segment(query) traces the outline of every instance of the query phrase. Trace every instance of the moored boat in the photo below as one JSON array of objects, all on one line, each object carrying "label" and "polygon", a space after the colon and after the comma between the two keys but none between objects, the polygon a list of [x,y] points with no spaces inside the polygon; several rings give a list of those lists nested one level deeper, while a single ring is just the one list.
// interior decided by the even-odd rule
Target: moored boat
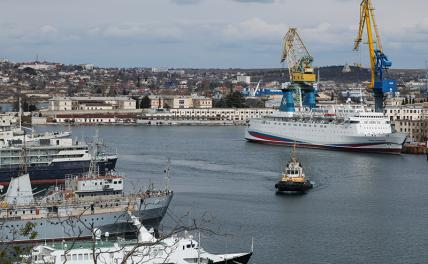
[{"label": "moored boat", "polygon": [[[102,175],[90,171],[89,173],[68,176],[65,181],[65,186],[52,188],[42,197],[34,197],[28,172],[12,179],[10,185],[5,195],[0,200],[0,243],[32,243],[43,241],[59,241],[66,240],[87,239],[92,236],[92,228],[96,227],[103,232],[108,232],[113,236],[131,234],[136,232],[127,211],[131,212],[142,220],[143,224],[156,229],[165,214],[173,196],[172,191],[151,189],[131,194],[123,194],[123,187],[124,177],[114,172]],[[30,223],[35,236],[31,237],[19,232]]]},{"label": "moored boat", "polygon": [[261,118],[251,119],[245,133],[245,137],[248,141],[253,142],[281,145],[291,145],[295,144],[299,147],[322,149],[351,151],[385,153],[400,154],[407,135],[407,133],[395,132],[391,126],[390,122],[383,113],[377,113],[368,111],[361,106],[351,108],[347,106],[342,108],[302,110],[293,112],[278,111],[271,115],[265,116]]},{"label": "moored boat", "polygon": [[127,264],[136,263],[159,264],[159,263],[182,264],[194,263],[203,264],[224,264],[228,263],[247,264],[253,253],[253,249],[249,252],[229,254],[213,254],[206,251],[201,247],[200,240],[196,241],[192,236],[185,232],[183,236],[172,236],[156,239],[152,233],[142,226],[138,218],[131,215],[134,224],[138,232],[138,240],[132,240],[106,241],[101,240],[101,233],[96,230],[94,232],[94,239],[86,242],[77,242],[70,245],[63,243],[58,243],[50,245],[47,244],[35,247],[29,259],[31,264],[49,264],[72,263],[87,264],[102,263],[106,264],[127,263]]}]

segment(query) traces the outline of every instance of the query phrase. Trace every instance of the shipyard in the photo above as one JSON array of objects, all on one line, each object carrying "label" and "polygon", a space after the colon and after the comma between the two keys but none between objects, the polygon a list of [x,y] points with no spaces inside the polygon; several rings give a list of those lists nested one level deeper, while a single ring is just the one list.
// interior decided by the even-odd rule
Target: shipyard
[{"label": "shipyard", "polygon": [[7,1],[0,4],[0,160],[0,264],[135,264],[318,263],[425,263],[427,259],[428,176],[428,56],[424,2],[420,0],[410,2],[370,0],[321,2],[309,0],[305,9],[296,1],[167,0],[144,3],[127,0],[120,2],[29,2],[25,5]]}]

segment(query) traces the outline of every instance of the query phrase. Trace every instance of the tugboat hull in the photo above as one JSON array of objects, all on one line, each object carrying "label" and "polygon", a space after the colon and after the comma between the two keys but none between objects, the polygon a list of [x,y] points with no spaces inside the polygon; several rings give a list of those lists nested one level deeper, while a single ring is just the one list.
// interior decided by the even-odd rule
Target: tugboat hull
[{"label": "tugboat hull", "polygon": [[313,184],[308,181],[306,181],[301,183],[291,182],[283,182],[281,181],[276,184],[275,183],[275,188],[276,188],[278,192],[304,192],[312,188],[313,186]]}]

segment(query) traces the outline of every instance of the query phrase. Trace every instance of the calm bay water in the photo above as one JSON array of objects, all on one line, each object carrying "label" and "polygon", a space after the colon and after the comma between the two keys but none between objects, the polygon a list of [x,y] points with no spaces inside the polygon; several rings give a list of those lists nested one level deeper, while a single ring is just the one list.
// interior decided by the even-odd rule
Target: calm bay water
[{"label": "calm bay water", "polygon": [[[304,196],[276,195],[274,185],[289,157],[291,148],[248,143],[243,139],[244,127],[155,127],[133,126],[99,126],[99,134],[113,149],[117,148],[119,156],[117,168],[127,176],[127,190],[133,191],[152,182],[160,186],[164,181],[164,170],[168,159],[171,159],[171,187],[176,193],[170,208],[172,216],[181,217],[186,225],[193,219],[210,219],[211,223],[204,226],[223,234],[227,233],[233,236],[203,236],[202,245],[210,252],[249,251],[253,236],[255,253],[250,263],[428,263],[428,163],[425,156],[369,154],[361,154],[330,151],[299,149],[298,156],[308,177],[315,182],[315,188]],[[72,127],[73,137],[90,139],[95,133],[95,127],[91,126]],[[37,131],[68,129],[60,126],[40,126]],[[175,222],[167,215],[164,222],[167,229]]]}]

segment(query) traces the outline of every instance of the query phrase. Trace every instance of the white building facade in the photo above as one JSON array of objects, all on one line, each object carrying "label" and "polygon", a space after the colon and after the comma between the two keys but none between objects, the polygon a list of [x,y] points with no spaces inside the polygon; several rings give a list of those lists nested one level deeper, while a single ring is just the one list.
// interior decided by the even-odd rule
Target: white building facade
[{"label": "white building facade", "polygon": [[404,132],[409,134],[408,140],[411,142],[426,142],[428,138],[428,104],[426,103],[424,104],[398,105],[394,105],[385,107],[384,112],[397,132]]},{"label": "white building facade", "polygon": [[266,115],[272,114],[275,110],[271,109],[261,108],[212,108],[202,109],[192,108],[190,109],[171,109],[168,111],[160,113],[151,113],[147,114],[147,117],[155,119],[183,120],[212,120],[235,121],[239,121],[243,122],[247,121],[252,118],[259,118]]},{"label": "white building facade", "polygon": [[80,110],[136,110],[136,102],[134,99],[127,97],[54,97],[49,100],[49,111],[57,111]]}]

